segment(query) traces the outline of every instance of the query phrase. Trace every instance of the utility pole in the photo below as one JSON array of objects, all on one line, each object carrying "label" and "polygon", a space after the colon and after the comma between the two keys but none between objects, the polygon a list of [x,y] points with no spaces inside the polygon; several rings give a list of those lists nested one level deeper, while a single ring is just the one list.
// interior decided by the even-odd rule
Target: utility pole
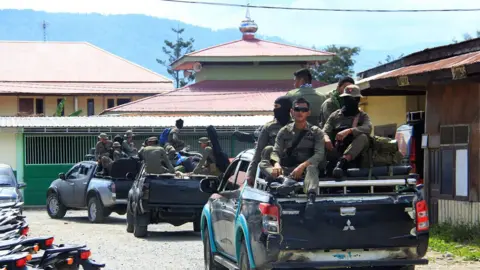
[{"label": "utility pole", "polygon": [[42,23],[43,35],[43,41],[46,42],[47,38],[47,28],[49,25],[49,23],[44,20]]}]

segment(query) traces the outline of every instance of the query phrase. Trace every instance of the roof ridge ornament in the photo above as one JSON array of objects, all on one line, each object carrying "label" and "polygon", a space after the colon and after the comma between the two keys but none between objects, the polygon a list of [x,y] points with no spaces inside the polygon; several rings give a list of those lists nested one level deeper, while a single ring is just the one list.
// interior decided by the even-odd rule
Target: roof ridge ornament
[{"label": "roof ridge ornament", "polygon": [[246,40],[250,40],[255,39],[255,34],[258,30],[258,26],[255,22],[255,21],[251,19],[250,15],[249,8],[250,3],[247,3],[247,8],[245,18],[241,23],[239,29],[242,34],[243,34],[242,39]]}]

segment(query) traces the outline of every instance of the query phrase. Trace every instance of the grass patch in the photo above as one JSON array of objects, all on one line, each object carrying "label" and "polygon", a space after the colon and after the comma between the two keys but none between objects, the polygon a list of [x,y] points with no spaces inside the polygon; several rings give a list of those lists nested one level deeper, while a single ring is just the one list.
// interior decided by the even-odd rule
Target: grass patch
[{"label": "grass patch", "polygon": [[429,247],[433,250],[444,253],[448,252],[456,256],[462,257],[466,260],[473,261],[480,261],[480,225],[463,225],[465,224],[454,225],[447,223],[436,225],[431,228],[430,233]]}]

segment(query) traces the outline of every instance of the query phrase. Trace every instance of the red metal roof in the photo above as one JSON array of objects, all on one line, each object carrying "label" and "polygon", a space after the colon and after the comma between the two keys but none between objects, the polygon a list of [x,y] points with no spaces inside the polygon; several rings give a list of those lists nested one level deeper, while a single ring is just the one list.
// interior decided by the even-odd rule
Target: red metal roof
[{"label": "red metal roof", "polygon": [[[271,111],[274,100],[293,88],[293,80],[234,80],[230,81],[224,80],[218,81],[202,81],[168,93],[149,97],[106,110],[104,113],[141,112],[215,112],[238,112]],[[324,83],[314,82],[314,87],[318,87],[324,85]]]},{"label": "red metal roof", "polygon": [[394,70],[377,75],[364,79],[367,80],[374,80],[383,79],[401,76],[417,74],[440,70],[445,69],[449,69],[453,67],[472,64],[480,62],[480,52],[474,52],[452,57],[428,63],[410,66],[404,67]]},{"label": "red metal roof", "polygon": [[12,82],[0,82],[0,94],[34,94],[51,95],[55,94],[70,95],[98,95],[113,94],[111,95],[120,94],[157,94],[171,91],[173,87],[171,82],[147,83],[49,83]]},{"label": "red metal roof", "polygon": [[0,44],[0,81],[59,82],[169,82],[170,80],[163,76],[126,60],[86,42],[32,42],[10,41],[2,41]]}]

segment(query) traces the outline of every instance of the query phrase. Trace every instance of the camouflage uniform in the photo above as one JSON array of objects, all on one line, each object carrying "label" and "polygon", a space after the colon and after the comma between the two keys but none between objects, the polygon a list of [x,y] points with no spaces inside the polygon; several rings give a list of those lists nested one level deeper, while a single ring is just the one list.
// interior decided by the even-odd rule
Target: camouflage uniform
[{"label": "camouflage uniform", "polygon": [[168,135],[168,139],[167,143],[173,146],[176,150],[177,151],[183,150],[185,148],[185,144],[183,140],[180,140],[178,135],[179,135],[180,130],[176,127],[172,127]]},{"label": "camouflage uniform", "polygon": [[102,156],[101,159],[101,163],[103,168],[110,172],[113,162],[114,162],[122,158],[128,157],[127,156],[127,154],[122,151],[120,143],[116,142],[114,142],[113,145],[113,150],[114,148],[113,155],[113,161],[110,157],[106,156]]},{"label": "camouflage uniform", "polygon": [[129,142],[128,141],[129,138],[133,138],[134,135],[132,131],[128,129],[124,136],[125,138],[122,143],[122,148],[125,153],[129,156],[133,156],[137,155],[138,152],[133,141]]},{"label": "camouflage uniform", "polygon": [[99,140],[96,145],[95,150],[95,156],[96,160],[100,160],[102,156],[110,156],[110,152],[112,148],[112,143],[108,138],[107,134],[103,133],[102,133],[97,137],[100,139],[107,139],[107,140],[104,144],[103,142]]},{"label": "camouflage uniform", "polygon": [[[307,122],[307,132],[292,153],[296,160],[297,165],[293,167],[282,167],[284,171],[284,175],[288,175],[300,164],[308,160],[311,164],[306,169],[306,173],[304,183],[305,192],[316,191],[318,187],[319,179],[319,166],[324,160],[325,149],[324,140],[324,134],[320,128]],[[296,137],[302,131],[295,129],[295,123],[291,123],[281,128],[277,135],[271,158],[275,162],[281,165],[281,158],[286,156],[286,151],[292,144]],[[264,172],[271,174],[273,166],[270,165]]]},{"label": "camouflage uniform", "polygon": [[[215,161],[215,157],[213,153],[213,150],[211,146],[208,146],[203,149],[202,154],[202,158],[197,165],[193,171],[193,174],[214,175],[219,175],[220,172],[216,166]],[[207,144],[211,142],[210,141],[207,137],[203,137],[199,139],[199,143],[203,144]]]},{"label": "camouflage uniform", "polygon": [[[150,145],[143,148],[139,152],[139,157],[144,161],[145,165],[145,173],[152,174],[175,173],[174,168],[171,163],[164,148],[158,145]],[[147,140],[150,142],[158,142],[158,137],[151,137]]]},{"label": "camouflage uniform", "polygon": [[307,120],[310,124],[315,125],[319,125],[321,114],[321,109],[322,105],[326,99],[325,95],[319,93],[311,87],[302,87],[290,91],[285,95],[292,97],[292,103],[296,99],[302,97],[310,103],[310,107],[311,113]]},{"label": "camouflage uniform", "polygon": [[271,170],[270,157],[275,143],[275,139],[279,131],[283,126],[276,120],[272,120],[259,129],[261,133],[258,135],[258,139],[255,150],[255,153],[250,166],[248,170],[247,175],[253,179],[254,179],[256,174],[257,168],[259,165],[261,170],[270,170],[269,172],[271,175]]},{"label": "camouflage uniform", "polygon": [[331,114],[341,108],[341,106],[337,99],[330,97],[332,98],[329,98],[323,103],[321,107],[321,111],[320,122],[319,127],[323,128],[323,127],[330,116]]}]

